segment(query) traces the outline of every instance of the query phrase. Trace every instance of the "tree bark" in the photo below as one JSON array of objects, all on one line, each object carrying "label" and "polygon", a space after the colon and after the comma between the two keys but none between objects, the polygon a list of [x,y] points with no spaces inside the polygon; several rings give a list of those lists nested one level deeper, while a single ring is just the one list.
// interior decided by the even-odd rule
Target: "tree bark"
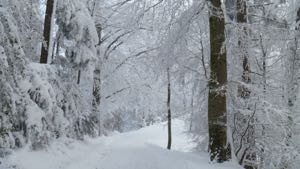
[{"label": "tree bark", "polygon": [[218,162],[222,162],[226,161],[230,159],[231,153],[229,146],[227,142],[227,121],[226,94],[227,72],[227,62],[225,44],[225,24],[224,13],[221,7],[221,0],[210,0],[211,4],[209,23],[210,27],[210,37],[211,55],[210,62],[211,72],[209,84],[208,111],[209,138],[209,148],[210,152],[211,160],[215,160]]},{"label": "tree bark", "polygon": [[44,40],[43,40],[41,52],[40,63],[45,64],[47,63],[48,59],[48,55],[50,48],[51,33],[51,29],[52,25],[51,26],[53,16],[54,14],[54,4],[55,0],[47,0],[47,4],[45,16],[44,27],[44,31],[43,36]]},{"label": "tree bark", "polygon": [[167,115],[168,121],[168,142],[167,149],[171,150],[169,149],[171,149],[172,139],[172,134],[171,119],[171,105],[170,107],[171,99],[171,89],[170,76],[170,72],[169,68],[167,68],[167,72],[168,86],[168,94],[167,101],[168,117]]}]

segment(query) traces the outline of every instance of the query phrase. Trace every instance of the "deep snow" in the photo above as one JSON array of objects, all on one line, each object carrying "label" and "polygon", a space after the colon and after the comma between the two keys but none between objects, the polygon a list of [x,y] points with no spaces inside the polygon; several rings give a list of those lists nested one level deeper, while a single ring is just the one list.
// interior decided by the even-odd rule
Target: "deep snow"
[{"label": "deep snow", "polygon": [[121,134],[117,133],[107,137],[102,137],[95,139],[87,139],[87,141],[77,141],[65,139],[54,142],[47,150],[33,152],[27,147],[14,153],[5,159],[3,159],[0,168],[1,169],[15,168],[20,169],[240,169],[239,166],[230,162],[222,164],[217,164],[209,162],[209,158],[207,153],[193,153],[192,151],[195,145],[193,144],[191,139],[185,133],[185,126],[182,120],[177,119],[173,121],[173,148],[171,152],[165,149],[167,141],[166,138],[167,128],[165,123],[157,124],[135,131]]}]

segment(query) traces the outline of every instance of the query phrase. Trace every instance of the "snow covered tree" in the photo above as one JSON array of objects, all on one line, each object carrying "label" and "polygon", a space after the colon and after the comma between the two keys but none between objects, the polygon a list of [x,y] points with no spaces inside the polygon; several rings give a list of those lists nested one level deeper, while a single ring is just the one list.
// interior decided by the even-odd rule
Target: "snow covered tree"
[{"label": "snow covered tree", "polygon": [[5,1],[1,1],[0,4],[0,77],[1,75],[0,84],[0,92],[1,96],[0,103],[0,144],[2,149],[0,151],[5,154],[5,152],[12,148],[22,147],[26,143],[26,139],[23,138],[28,135],[28,130],[27,126],[25,122],[26,114],[25,110],[27,103],[23,101],[25,100],[23,92],[21,88],[20,88],[22,80],[24,80],[26,76],[26,71],[25,69],[27,64],[22,46],[21,35],[18,29],[17,22],[13,14],[14,10],[9,6],[17,2]]},{"label": "snow covered tree", "polygon": [[[234,150],[235,156],[239,159],[239,163],[245,167],[250,169],[252,167],[249,161],[254,160],[255,162],[255,155],[253,152],[255,145],[254,132],[254,124],[253,124],[256,111],[256,107],[252,105],[253,99],[251,93],[251,73],[249,55],[249,48],[248,50],[249,42],[249,30],[248,25],[247,4],[245,0],[236,0],[236,23],[237,41],[237,48],[236,59],[238,59],[242,68],[241,78],[239,80],[237,95],[238,95],[234,104],[237,110],[234,114],[232,134],[233,138],[232,139]],[[248,161],[248,164],[244,164],[244,160]],[[247,121],[247,123],[244,122]]]},{"label": "snow covered tree", "polygon": [[57,15],[58,33],[61,42],[59,47],[65,51],[65,55],[66,65],[63,66],[68,70],[68,78],[73,84],[77,84],[77,88],[81,91],[83,100],[82,99],[82,104],[86,105],[86,109],[78,120],[82,122],[83,127],[88,126],[81,132],[87,132],[92,135],[98,135],[98,117],[94,115],[92,106],[93,102],[93,76],[94,62],[97,56],[97,45],[99,41],[98,33],[92,16],[87,6],[86,2],[80,1],[58,1],[57,10]]}]

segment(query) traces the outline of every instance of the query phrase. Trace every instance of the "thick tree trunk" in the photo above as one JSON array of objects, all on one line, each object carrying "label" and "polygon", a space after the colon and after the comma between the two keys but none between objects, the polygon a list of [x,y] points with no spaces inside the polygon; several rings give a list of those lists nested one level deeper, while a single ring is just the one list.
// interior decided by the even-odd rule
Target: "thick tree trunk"
[{"label": "thick tree trunk", "polygon": [[286,137],[286,145],[289,146],[296,139],[296,141],[299,136],[298,132],[300,127],[294,119],[297,119],[298,114],[297,105],[298,96],[297,96],[299,92],[299,83],[300,75],[299,77],[300,69],[300,58],[298,53],[299,45],[299,41],[298,37],[300,30],[300,8],[299,8],[296,15],[296,24],[295,29],[296,33],[293,42],[291,42],[290,53],[291,55],[288,57],[287,62],[287,75],[288,79],[287,84],[287,106],[289,110],[288,121],[288,131]]},{"label": "thick tree trunk", "polygon": [[167,107],[168,113],[167,117],[168,121],[168,142],[167,149],[171,149],[172,139],[172,132],[171,128],[172,130],[171,123],[171,104],[170,106],[171,98],[171,91],[170,76],[170,71],[168,67],[167,71],[168,87],[168,91],[167,96],[168,94],[167,101]]},{"label": "thick tree trunk", "polygon": [[[288,87],[288,106],[291,111],[292,111],[293,108],[296,100],[296,96],[297,94],[295,90],[297,88],[298,84],[297,77],[298,66],[297,64],[298,60],[297,56],[298,42],[297,34],[294,39],[293,46],[292,45],[291,50],[292,58],[288,61],[291,63],[289,63],[291,78]],[[297,23],[295,28],[296,32],[300,31],[300,7],[297,12],[296,23]]]},{"label": "thick tree trunk", "polygon": [[210,62],[211,72],[209,84],[208,112],[209,138],[209,148],[211,156],[211,160],[215,160],[219,162],[223,162],[229,160],[231,152],[227,142],[227,121],[226,98],[227,69],[227,62],[225,44],[225,22],[224,15],[223,11],[221,7],[221,0],[210,0],[212,5],[210,12],[211,12],[209,20],[210,30],[211,55]]},{"label": "thick tree trunk", "polygon": [[52,24],[51,26],[53,16],[54,14],[54,4],[55,0],[47,0],[47,4],[45,16],[44,27],[44,31],[43,36],[44,40],[43,40],[41,52],[40,63],[45,64],[47,63],[49,50],[50,50],[51,30]]}]

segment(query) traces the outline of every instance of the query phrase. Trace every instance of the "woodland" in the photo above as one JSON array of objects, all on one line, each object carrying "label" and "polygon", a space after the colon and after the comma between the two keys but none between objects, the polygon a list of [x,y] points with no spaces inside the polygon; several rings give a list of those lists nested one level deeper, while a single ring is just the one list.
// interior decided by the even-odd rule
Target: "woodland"
[{"label": "woodland", "polygon": [[[96,163],[94,168],[83,162],[75,167],[47,167],[51,169],[114,169],[119,167],[125,169],[176,169],[187,160],[186,169],[207,168],[208,163],[212,169],[234,168],[255,169],[299,169],[300,162],[300,12],[300,0],[0,0],[0,169],[36,169],[32,162],[31,168],[26,168],[25,157],[31,157],[38,162],[40,157],[31,155],[35,152],[51,153],[55,144],[71,145],[78,155],[84,144],[93,144],[95,139],[100,142],[97,151],[110,155],[113,168],[108,166],[105,160],[97,163],[98,154],[88,159]],[[133,155],[139,151],[141,155],[141,166],[130,167],[125,155]],[[147,162],[155,153],[173,158],[157,163],[163,167],[154,167],[155,161]],[[164,140],[162,149],[149,146],[139,149],[156,138]],[[179,150],[192,145],[192,154],[179,154]],[[187,135],[190,141],[180,145],[176,140],[185,139]],[[146,141],[141,145],[133,139]],[[110,145],[101,144],[105,139]],[[76,158],[69,162],[76,165]],[[199,157],[207,159],[200,163]],[[101,149],[109,146],[110,151]],[[129,146],[128,151],[120,151]],[[28,154],[20,156],[26,150]],[[38,169],[49,169],[42,166]]]}]

